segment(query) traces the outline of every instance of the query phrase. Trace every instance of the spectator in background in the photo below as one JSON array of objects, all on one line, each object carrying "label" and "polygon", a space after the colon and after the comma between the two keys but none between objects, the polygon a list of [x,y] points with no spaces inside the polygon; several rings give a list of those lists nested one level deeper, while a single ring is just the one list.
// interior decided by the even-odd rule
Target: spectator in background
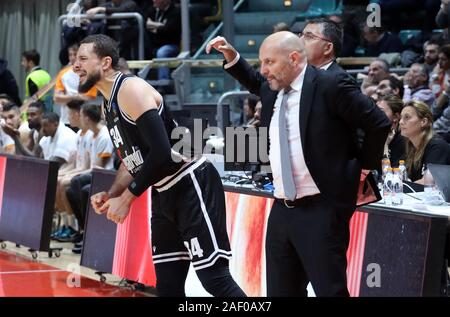
[{"label": "spectator in background", "polygon": [[8,104],[14,103],[14,101],[9,95],[5,94],[0,94],[0,109],[1,111],[2,107],[6,106]]},{"label": "spectator in background", "polygon": [[386,79],[384,79],[380,81],[377,87],[376,93],[378,97],[381,97],[389,95],[394,95],[400,98],[401,99],[403,99],[404,90],[404,86],[402,82],[396,77],[391,75]]},{"label": "spectator in background", "polygon": [[[79,22],[81,23],[81,27],[77,26],[70,26],[64,23],[62,30],[62,42],[61,49],[59,55],[59,59],[62,65],[66,65],[69,63],[68,48],[73,45],[79,43],[87,34],[85,27],[90,32],[96,33],[97,30],[92,31],[92,27],[90,19],[83,19]],[[82,3],[81,14],[84,14],[90,9],[98,6],[98,0],[83,0]],[[94,22],[94,25],[98,25],[102,26],[98,22]]]},{"label": "spectator in background", "polygon": [[342,26],[343,30],[343,37],[342,41],[343,41],[341,49],[339,56],[345,57],[346,56],[355,56],[355,51],[359,43],[359,35],[357,26],[353,25],[352,21],[348,18],[344,21],[343,17],[336,15],[330,15],[329,19]]},{"label": "spectator in background", "polygon": [[450,145],[440,138],[434,135],[432,127],[433,120],[432,113],[428,106],[422,102],[413,100],[406,103],[401,113],[400,127],[402,136],[406,137],[406,164],[408,176],[412,181],[423,185],[423,176],[426,165],[430,163],[439,164],[450,165]]},{"label": "spectator in background", "polygon": [[61,122],[70,127],[68,112],[69,113],[67,105],[70,101],[77,100],[85,101],[95,99],[97,95],[97,89],[94,87],[84,94],[78,94],[79,76],[73,71],[72,66],[75,61],[78,48],[77,43],[68,48],[69,64],[58,73],[55,86],[53,101],[60,106],[60,118]]},{"label": "spectator in background", "polygon": [[44,136],[40,141],[39,144],[42,149],[42,158],[55,161],[59,163],[61,168],[68,163],[70,158],[76,150],[76,133],[65,125],[60,123],[60,118],[56,113],[48,112],[43,114],[41,123],[42,127],[42,132]]},{"label": "spectator in background", "polygon": [[274,33],[282,31],[290,31],[290,28],[288,24],[284,22],[278,22],[280,23],[276,23],[273,27],[273,32],[271,33]]},{"label": "spectator in background", "polygon": [[256,105],[259,100],[259,98],[255,96],[250,96],[244,99],[243,112],[243,118],[244,126],[248,126],[251,125],[254,119],[255,114],[256,110]]},{"label": "spectator in background", "polygon": [[[15,134],[19,137],[20,141],[24,144],[28,142],[30,131],[29,127],[27,122],[22,122],[20,112],[19,106],[13,103],[9,103],[4,106],[1,115],[2,119],[5,121],[5,125],[3,129],[8,135]],[[13,131],[7,131],[8,129]]]},{"label": "spectator in background", "polygon": [[132,74],[131,70],[130,69],[126,60],[126,59],[122,58],[119,58],[118,67],[119,67],[119,71],[123,73],[124,74]]},{"label": "spectator in background", "polygon": [[37,101],[30,104],[27,111],[28,124],[29,132],[23,142],[20,137],[19,130],[13,128],[8,125],[4,125],[3,129],[14,141],[16,150],[16,154],[26,156],[37,157],[41,157],[42,151],[41,146],[40,148],[39,143],[43,135],[41,127],[42,125],[42,117],[45,111],[45,106],[41,101]]},{"label": "spectator in background", "polygon": [[450,0],[441,0],[441,5],[439,10],[436,16],[435,21],[438,28],[442,28],[443,29],[448,28],[447,33],[447,37],[450,33],[449,12],[449,8]]},{"label": "spectator in background", "polygon": [[[133,59],[137,59],[137,56],[132,55],[132,50],[137,51],[138,27],[135,19],[129,18],[130,19],[111,20],[107,20],[106,25],[98,27],[98,23],[104,23],[102,22],[94,22],[95,28],[91,28],[87,35],[100,33],[107,34],[115,39],[119,45],[119,52],[120,56],[130,60]],[[131,0],[112,0],[101,5],[90,9],[86,11],[87,16],[92,16],[96,14],[104,14],[108,15],[116,13],[138,12],[139,8],[135,2]],[[119,26],[119,30],[114,30],[110,31],[106,29],[108,25],[112,25]]]},{"label": "spectator in background", "polygon": [[[39,66],[40,60],[40,54],[34,49],[26,51],[25,50],[22,54],[21,64],[24,68],[27,73],[25,81],[25,97],[29,98],[48,83],[51,81],[51,77],[48,72],[44,70]],[[44,100],[43,96],[40,100]]]},{"label": "spectator in background", "polygon": [[378,57],[380,54],[385,53],[402,52],[403,48],[403,45],[398,35],[388,32],[384,31],[384,28],[370,27],[364,24],[363,29],[363,35],[366,42],[365,46],[366,50],[365,55],[371,57]]},{"label": "spectator in background", "polygon": [[8,64],[6,60],[0,58],[0,94],[5,94],[9,96],[15,104],[20,105],[21,105],[21,100],[19,96],[18,86],[13,74],[11,72],[7,67]]},{"label": "spectator in background", "polygon": [[[431,85],[436,96],[440,96],[442,92],[446,89],[446,85],[450,78],[450,45],[444,45],[439,48],[438,62],[431,76],[432,80]],[[441,86],[437,89],[434,88],[435,85]]]},{"label": "spectator in background", "polygon": [[[83,123],[92,133],[91,148],[89,149],[90,165],[90,169],[85,171],[73,177],[70,181],[70,185],[66,191],[67,197],[71,207],[76,217],[81,231],[84,227],[88,200],[90,192],[90,186],[92,179],[92,168],[98,168],[113,169],[113,145],[109,135],[108,129],[101,119],[100,106],[92,104],[87,104],[82,106],[80,119]],[[75,254],[81,252],[81,245],[78,245],[72,250]],[[82,238],[82,231],[80,235]]]},{"label": "spectator in background", "polygon": [[370,64],[367,77],[365,77],[361,86],[362,91],[367,95],[371,95],[367,92],[369,91],[375,93],[378,85],[382,80],[387,79],[390,75],[390,66],[386,60],[377,58]]},{"label": "spectator in background", "polygon": [[435,40],[429,40],[424,43],[424,64],[426,68],[428,75],[430,76],[436,66],[438,62],[439,56],[439,42]]},{"label": "spectator in background", "polygon": [[404,103],[398,96],[392,95],[384,95],[379,98],[377,104],[379,108],[383,111],[392,123],[390,132],[387,137],[384,149],[384,158],[390,158],[391,166],[395,167],[399,165],[399,161],[405,159],[405,141],[404,137],[400,134],[399,125],[400,118]]},{"label": "spectator in background", "polygon": [[405,88],[404,92],[403,101],[406,102],[413,100],[421,101],[427,104],[431,110],[432,105],[435,100],[435,97],[432,91],[429,87],[429,79],[428,74],[426,68],[423,64],[416,64],[418,63],[412,65],[404,77],[404,82]]},{"label": "spectator in background", "polygon": [[[164,58],[177,56],[180,50],[181,32],[181,16],[180,9],[170,0],[153,0],[153,6],[144,12],[144,19],[146,22],[147,33],[146,34],[148,38],[146,51],[148,52],[151,58]],[[170,79],[170,70],[166,67],[162,67],[158,69],[158,79]]]}]

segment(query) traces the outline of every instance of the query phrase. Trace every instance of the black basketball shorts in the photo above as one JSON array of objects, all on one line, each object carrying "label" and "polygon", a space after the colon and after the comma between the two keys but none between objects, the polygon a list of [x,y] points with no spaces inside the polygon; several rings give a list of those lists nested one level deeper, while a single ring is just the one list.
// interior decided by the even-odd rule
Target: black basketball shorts
[{"label": "black basketball shorts", "polygon": [[212,266],[221,257],[229,259],[231,255],[230,246],[226,228],[225,195],[219,174],[211,163],[203,157],[184,166],[175,174],[159,182],[152,187],[152,214],[151,223],[153,251],[153,261],[155,265],[162,264],[167,262],[188,260],[192,261],[194,269],[198,270]]}]

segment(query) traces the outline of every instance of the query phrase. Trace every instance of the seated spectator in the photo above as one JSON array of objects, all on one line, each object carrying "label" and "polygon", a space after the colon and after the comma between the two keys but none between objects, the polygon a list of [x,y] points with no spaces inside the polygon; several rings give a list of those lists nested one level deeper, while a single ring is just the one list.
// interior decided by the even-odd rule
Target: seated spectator
[{"label": "seated spectator", "polygon": [[259,98],[255,96],[250,96],[244,99],[243,112],[243,125],[248,127],[250,120],[251,122],[254,118],[255,113],[256,109],[256,105],[259,100]]},{"label": "seated spectator", "polygon": [[0,122],[0,153],[13,154],[15,154],[15,144],[13,139],[6,133],[4,128],[2,127],[5,127],[5,121],[4,123],[2,119],[2,122]]},{"label": "seated spectator", "polygon": [[424,47],[424,64],[426,68],[428,75],[430,76],[436,66],[438,62],[439,56],[439,42],[436,40],[430,40],[425,42]]},{"label": "seated spectator", "polygon": [[392,123],[391,130],[387,138],[384,149],[384,153],[383,157],[390,159],[391,165],[395,167],[399,165],[399,161],[405,159],[405,141],[404,137],[400,134],[399,125],[400,118],[403,107],[403,102],[398,96],[392,95],[386,95],[379,98],[377,104],[379,108],[383,111]]},{"label": "seated spectator", "polygon": [[60,122],[60,117],[55,113],[49,112],[42,115],[42,132],[44,136],[40,141],[39,144],[42,149],[42,158],[55,161],[59,163],[61,168],[68,163],[72,155],[76,150],[76,133],[72,130]]},{"label": "seated spectator", "polygon": [[443,92],[436,100],[433,104],[432,109],[433,117],[434,121],[433,126],[435,133],[441,136],[450,144],[450,106],[449,108],[450,100],[450,82],[446,81],[445,88]]},{"label": "seated spectator", "polygon": [[447,103],[446,107],[443,109],[441,114],[433,124],[433,128],[436,134],[437,134],[443,138],[446,142],[450,144],[450,108]]},{"label": "seated spectator", "polygon": [[388,32],[384,32],[383,28],[371,27],[364,25],[363,30],[364,39],[367,41],[365,46],[366,50],[365,55],[371,57],[377,57],[383,53],[392,53],[396,52],[401,53],[403,49],[403,45],[398,35]]},{"label": "seated spectator", "polygon": [[15,103],[13,99],[9,95],[5,94],[0,94],[0,109],[8,104],[13,104]]},{"label": "seated spectator", "polygon": [[423,173],[426,169],[426,165],[430,163],[450,165],[450,145],[440,138],[434,135],[432,127],[433,120],[430,108],[423,102],[413,100],[406,103],[405,104],[401,114],[400,125],[401,133],[406,139],[406,164],[408,176],[411,181],[423,184]]},{"label": "seated spectator", "polygon": [[[21,64],[24,68],[27,73],[25,81],[25,97],[29,98],[48,83],[51,81],[51,76],[44,70],[39,66],[40,60],[40,55],[37,51],[33,49],[22,53],[22,57]],[[45,96],[42,96],[41,101],[44,101]]]},{"label": "seated spectator", "polygon": [[364,78],[361,88],[363,92],[370,86],[375,86],[374,90],[376,91],[376,88],[381,81],[388,78],[390,75],[390,66],[386,60],[377,58],[369,65],[368,76],[358,76]]},{"label": "seated spectator", "polygon": [[[108,20],[106,25],[98,25],[104,22],[98,22],[98,20],[92,23],[87,35],[90,35],[98,33],[104,33],[114,38],[119,43],[119,54],[126,59],[131,60],[137,58],[132,53],[134,47],[135,52],[137,49],[138,29],[136,19],[131,18],[130,19]],[[140,11],[137,5],[133,0],[111,0],[97,7],[92,8],[86,11],[87,16],[93,16],[97,14],[104,14],[108,15],[116,13],[136,12]],[[113,30],[111,31],[107,30],[107,25],[116,25],[120,27],[119,30]]]},{"label": "seated spectator", "polygon": [[396,77],[391,75],[386,79],[384,79],[380,81],[377,87],[376,94],[377,92],[378,97],[381,97],[390,95],[394,95],[400,98],[401,99],[403,99],[404,90],[404,86],[403,83]]},{"label": "seated spectator", "polygon": [[64,224],[59,230],[52,234],[52,238],[61,242],[79,242],[81,239],[81,234],[84,224],[79,222],[75,226],[75,216],[66,194],[68,188],[73,177],[81,174],[90,168],[90,157],[89,153],[91,146],[93,133],[88,128],[80,118],[80,111],[84,101],[78,100],[73,100],[68,103],[70,125],[79,128],[77,135],[77,151],[73,154],[75,158],[69,160],[67,165],[59,170],[58,175],[55,205],[55,210],[59,212]]},{"label": "seated spectator", "polygon": [[130,69],[126,60],[127,59],[125,59],[121,57],[118,62],[119,71],[123,73],[124,74],[132,74],[131,70]]},{"label": "seated spectator", "polygon": [[90,89],[86,94],[78,94],[79,77],[73,70],[72,66],[75,62],[78,49],[78,45],[74,44],[68,48],[69,55],[69,64],[58,73],[55,86],[53,101],[60,106],[60,118],[61,122],[68,126],[69,126],[68,108],[67,103],[74,100],[78,100],[85,101],[95,99],[97,96],[97,89],[94,87]]},{"label": "seated spectator", "polygon": [[[59,59],[62,65],[66,65],[69,63],[68,48],[73,45],[80,43],[82,39],[86,37],[89,32],[86,32],[86,29],[94,34],[98,33],[100,31],[96,30],[92,31],[91,21],[88,19],[80,19],[81,27],[77,26],[69,26],[66,22],[62,28],[62,38],[61,49],[59,55]],[[83,0],[81,9],[80,14],[84,14],[90,9],[98,6],[98,0]]]},{"label": "seated spectator", "polygon": [[284,22],[278,22],[280,23],[276,23],[273,27],[273,29],[272,33],[274,33],[282,31],[290,31],[290,28],[288,24]]},{"label": "seated spectator", "polygon": [[[90,169],[95,168],[100,168],[113,169],[113,145],[109,136],[108,130],[101,119],[100,107],[92,104],[90,105],[83,105],[81,112],[80,120],[93,132],[91,147],[89,152],[90,160]],[[91,170],[87,170],[80,174],[73,177],[70,182],[70,186],[66,189],[67,198],[76,217],[80,228],[84,228],[89,192],[92,176]],[[72,249],[75,254],[81,252],[81,244]]]},{"label": "seated spectator", "polygon": [[435,90],[435,95],[438,96],[445,90],[447,83],[450,78],[450,45],[444,45],[439,48],[438,62],[432,74],[432,86],[436,81],[436,84],[440,85],[440,91]]},{"label": "seated spectator", "polygon": [[38,145],[43,136],[42,129],[42,117],[45,111],[45,106],[41,101],[37,101],[30,104],[28,108],[27,113],[29,133],[25,135],[23,142],[20,137],[20,131],[9,125],[4,125],[3,130],[13,139],[15,144],[16,154],[19,155],[35,157],[41,157],[42,153],[42,148]]},{"label": "seated spectator", "polygon": [[9,128],[15,130],[14,133],[18,133],[18,135],[22,144],[26,144],[29,139],[30,130],[28,126],[28,122],[22,122],[20,112],[19,106],[13,103],[11,103],[4,106],[1,115],[6,125],[5,129]]},{"label": "seated spectator", "polygon": [[254,115],[252,119],[251,119],[247,122],[247,126],[258,127],[260,126],[262,104],[260,100],[259,99],[257,103],[256,103]]},{"label": "seated spectator", "polygon": [[0,58],[0,94],[5,94],[9,96],[14,104],[21,105],[21,100],[19,96],[18,86],[15,78],[11,71],[7,68],[8,64],[6,60]]},{"label": "seated spectator", "polygon": [[423,64],[413,64],[405,75],[404,80],[405,87],[403,101],[406,102],[413,100],[421,101],[427,104],[431,108],[435,98],[434,94],[429,87],[429,81],[428,74],[426,68]]},{"label": "seated spectator", "polygon": [[343,38],[342,47],[339,56],[344,57],[350,56],[354,56],[357,47],[358,47],[360,35],[358,29],[357,25],[352,22],[352,18],[347,17],[347,18],[342,17],[337,15],[332,15],[328,18],[338,24],[343,26]]},{"label": "seated spectator", "polygon": [[[176,57],[178,54],[180,49],[179,47],[181,39],[181,13],[179,8],[170,0],[153,0],[153,6],[144,12],[144,18],[147,30],[146,35],[148,38],[146,51],[148,52],[151,58],[161,58]],[[162,67],[158,69],[158,79],[170,79],[170,70],[166,67]]]},{"label": "seated spectator", "polygon": [[[438,28],[442,28],[443,29],[448,28],[448,31],[450,31],[449,14],[449,8],[450,0],[441,0],[441,5],[439,10],[436,16],[435,21]],[[450,33],[446,33],[449,34],[450,34]]]}]

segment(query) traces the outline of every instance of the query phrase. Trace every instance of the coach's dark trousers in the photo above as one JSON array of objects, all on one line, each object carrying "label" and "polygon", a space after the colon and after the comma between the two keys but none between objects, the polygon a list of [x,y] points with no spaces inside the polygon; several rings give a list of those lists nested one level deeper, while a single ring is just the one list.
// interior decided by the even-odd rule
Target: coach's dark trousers
[{"label": "coach's dark trousers", "polygon": [[300,199],[300,203],[293,208],[288,208],[282,200],[275,200],[268,221],[266,241],[267,296],[307,296],[307,286],[310,281],[317,296],[349,296],[347,288],[346,269],[347,265],[346,252],[349,241],[349,220],[354,210],[343,210],[324,200],[322,196],[319,195],[305,199]]}]

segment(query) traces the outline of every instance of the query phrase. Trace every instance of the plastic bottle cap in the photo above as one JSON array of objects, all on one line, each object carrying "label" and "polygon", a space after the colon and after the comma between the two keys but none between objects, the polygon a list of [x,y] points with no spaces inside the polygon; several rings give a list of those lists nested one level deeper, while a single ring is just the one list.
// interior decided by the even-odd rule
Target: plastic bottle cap
[{"label": "plastic bottle cap", "polygon": [[387,170],[388,171],[392,172],[394,170],[390,167],[388,167]]},{"label": "plastic bottle cap", "polygon": [[400,160],[399,163],[399,164],[403,164],[404,166],[405,162],[404,160]]},{"label": "plastic bottle cap", "polygon": [[400,171],[400,168],[393,168],[394,173],[395,172]]}]

